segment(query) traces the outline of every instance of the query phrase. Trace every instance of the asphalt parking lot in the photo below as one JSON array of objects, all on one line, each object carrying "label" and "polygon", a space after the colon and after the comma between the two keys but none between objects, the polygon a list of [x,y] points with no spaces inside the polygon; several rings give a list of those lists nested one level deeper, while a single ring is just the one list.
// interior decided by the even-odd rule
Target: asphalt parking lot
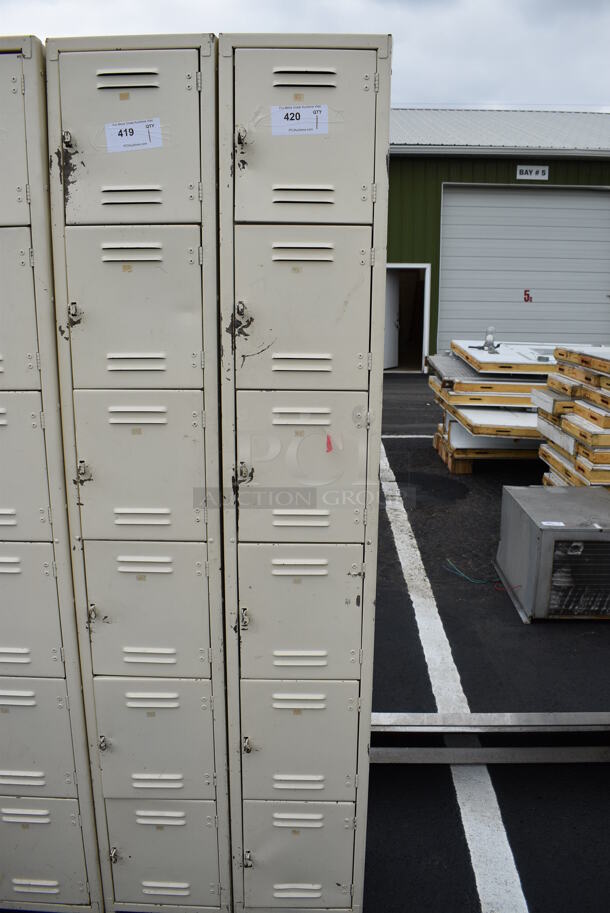
[{"label": "asphalt parking lot", "polygon": [[[371,775],[365,902],[365,913],[401,911],[511,913],[606,913],[610,906],[610,870],[607,865],[606,834],[610,809],[609,764],[543,763],[480,766],[373,764]],[[585,622],[523,624],[507,595],[498,584],[492,562],[497,547],[502,486],[539,484],[543,469],[537,462],[476,464],[473,476],[451,477],[432,447],[431,437],[441,415],[422,375],[388,374],[384,392],[384,446],[388,467],[399,489],[444,630],[465,706],[475,713],[538,713],[542,715],[608,712],[610,688],[610,624]],[[373,710],[377,712],[435,714],[440,698],[401,565],[398,543],[382,498],[381,508]],[[531,736],[503,736],[502,744],[524,744]],[[546,738],[550,747],[571,741],[569,734]],[[580,736],[580,744],[606,735]],[[490,744],[494,737],[481,735],[480,744]]]}]

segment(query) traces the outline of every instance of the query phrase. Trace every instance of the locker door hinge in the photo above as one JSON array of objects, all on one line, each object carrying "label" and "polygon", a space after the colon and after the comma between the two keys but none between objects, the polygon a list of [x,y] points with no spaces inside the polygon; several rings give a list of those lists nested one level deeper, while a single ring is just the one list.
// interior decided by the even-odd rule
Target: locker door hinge
[{"label": "locker door hinge", "polygon": [[202,428],[205,428],[206,426],[206,412],[204,411],[203,410],[201,414]]},{"label": "locker door hinge", "polygon": [[[57,565],[55,561],[51,561],[51,568],[52,574],[54,578],[57,578]],[[63,646],[61,649],[62,659],[63,662]]]},{"label": "locker door hinge", "polygon": [[346,828],[356,830],[357,824],[357,817],[352,817],[354,818],[350,818],[346,819]]},{"label": "locker door hinge", "polygon": [[377,94],[379,91],[380,83],[380,79],[379,72],[374,73],[374,90]]},{"label": "locker door hinge", "polygon": [[[28,204],[31,203],[31,189],[29,184],[26,184],[25,189],[26,200]],[[32,259],[33,257],[33,251],[32,253]]]},{"label": "locker door hinge", "polygon": [[363,661],[363,650],[364,649],[360,648],[359,653],[359,664],[362,665]]},{"label": "locker door hinge", "polygon": [[29,264],[33,269],[34,265],[34,252],[32,248],[30,248],[28,253],[29,257]]},{"label": "locker door hinge", "polygon": [[50,504],[47,509],[47,511],[49,522],[52,526],[53,521],[52,514],[52,510]]},{"label": "locker door hinge", "polygon": [[354,780],[354,784],[357,789],[359,786],[359,774],[356,774]]},{"label": "locker door hinge", "polygon": [[370,252],[370,266],[374,268],[375,262],[375,250],[373,247]]},{"label": "locker door hinge", "polygon": [[60,657],[62,664],[65,664],[65,654],[63,646],[61,646],[59,651]]},{"label": "locker door hinge", "polygon": [[372,352],[368,352],[370,353],[367,353],[367,367],[368,371],[371,371],[373,366],[373,356]]},{"label": "locker door hinge", "polygon": [[21,90],[22,94],[25,94],[25,76],[23,73],[21,76]]},{"label": "locker door hinge", "polygon": [[203,191],[202,182],[198,182],[198,197],[199,201],[203,201]]},{"label": "locker door hinge", "polygon": [[197,91],[201,92],[202,90],[202,72],[197,70],[196,75],[196,87]]},{"label": "locker door hinge", "polygon": [[[206,577],[209,577],[209,562],[205,561],[204,569],[204,573]],[[210,662],[212,658],[212,650],[210,647]],[[206,523],[207,521],[207,507],[206,509]]]},{"label": "locker door hinge", "polygon": [[367,411],[366,416],[365,427],[368,429],[366,430],[370,429],[372,420],[372,413],[369,411]]},{"label": "locker door hinge", "polygon": [[73,782],[75,786],[78,785],[78,779],[76,770],[74,770],[72,775],[73,777]]},{"label": "locker door hinge", "polygon": [[214,697],[212,694],[209,699],[209,706],[211,711],[213,711],[214,707]]},{"label": "locker door hinge", "polygon": [[201,267],[203,264],[203,247],[199,245],[198,252],[198,262]]},{"label": "locker door hinge", "polygon": [[205,369],[205,353],[202,349],[200,358],[201,366],[202,370]]},{"label": "locker door hinge", "polygon": [[211,647],[209,648],[208,649],[208,660],[210,664],[213,662],[213,651]]},{"label": "locker door hinge", "polygon": [[375,203],[377,199],[377,185],[376,183],[372,183],[371,188],[372,202]]},{"label": "locker door hinge", "polygon": [[44,411],[40,411],[40,426],[42,430],[45,430],[46,426],[45,424],[45,420]]},{"label": "locker door hinge", "polygon": [[40,353],[36,351],[35,357],[36,365],[39,372],[41,369],[41,364]]},{"label": "locker door hinge", "polygon": [[366,526],[368,522],[368,509],[364,507],[363,512],[363,525]]}]

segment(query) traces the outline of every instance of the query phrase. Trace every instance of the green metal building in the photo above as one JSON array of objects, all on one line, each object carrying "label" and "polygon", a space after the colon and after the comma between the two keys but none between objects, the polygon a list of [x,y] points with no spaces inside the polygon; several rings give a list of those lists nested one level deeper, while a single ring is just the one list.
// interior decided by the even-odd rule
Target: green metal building
[{"label": "green metal building", "polygon": [[420,371],[426,355],[447,349],[451,338],[481,339],[487,326],[495,326],[497,339],[537,342],[610,342],[610,114],[580,112],[483,110],[393,109],[391,124],[388,256],[388,294],[386,312],[386,366]]}]

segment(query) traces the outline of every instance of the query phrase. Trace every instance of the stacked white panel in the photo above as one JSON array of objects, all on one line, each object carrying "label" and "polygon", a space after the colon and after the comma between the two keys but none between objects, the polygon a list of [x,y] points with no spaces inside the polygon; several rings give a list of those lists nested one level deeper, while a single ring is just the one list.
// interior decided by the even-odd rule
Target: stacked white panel
[{"label": "stacked white panel", "polygon": [[56,264],[57,323],[66,462],[72,482],[69,505],[78,621],[104,892],[107,910],[149,910],[159,905],[175,910],[230,909],[230,897],[220,544],[217,349],[215,150],[216,41],[212,36],[153,36],[136,38],[53,40],[48,44],[53,226]]},{"label": "stacked white panel", "polygon": [[74,616],[61,437],[52,291],[43,49],[37,38],[0,38],[0,280],[0,578],[0,908],[28,910],[101,910],[101,896],[83,708],[80,691],[78,649]]},{"label": "stacked white panel", "polygon": [[381,417],[390,55],[388,36],[227,36],[220,36],[219,67],[222,377],[226,631],[235,909],[361,909],[362,901],[368,774],[377,530],[377,487]]}]

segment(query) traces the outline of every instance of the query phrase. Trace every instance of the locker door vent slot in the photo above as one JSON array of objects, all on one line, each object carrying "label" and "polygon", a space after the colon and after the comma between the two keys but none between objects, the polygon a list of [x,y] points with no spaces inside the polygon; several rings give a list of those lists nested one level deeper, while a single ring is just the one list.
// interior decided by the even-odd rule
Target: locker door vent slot
[{"label": "locker door vent slot", "polygon": [[322,897],[322,884],[289,883],[284,884],[273,884],[273,897],[281,899],[317,899]]},{"label": "locker door vent slot", "polygon": [[158,77],[159,72],[157,68],[119,68],[115,69],[96,70],[97,81],[97,90],[113,89],[118,90],[131,90],[139,88],[158,88],[160,84]]},{"label": "locker door vent slot", "polygon": [[[13,556],[0,556],[0,574],[20,574],[21,572],[20,558]],[[0,518],[0,526],[1,524],[1,516]]]},{"label": "locker door vent slot", "polygon": [[323,509],[278,509],[273,509],[272,514],[274,518],[272,522],[274,526],[281,527],[330,527],[330,522],[329,518],[330,514],[329,510]]},{"label": "locker door vent slot", "polygon": [[16,648],[0,647],[0,664],[31,664],[31,652],[29,648]]},{"label": "locker door vent slot", "polygon": [[302,829],[311,828],[318,829],[324,827],[324,815],[321,813],[304,813],[297,815],[289,813],[281,813],[277,812],[273,814],[273,827]]},{"label": "locker door vent slot", "polygon": [[163,247],[161,242],[142,243],[112,242],[102,244],[102,262],[117,262],[121,263],[142,262],[163,262],[162,248]]},{"label": "locker door vent slot", "polygon": [[334,196],[335,190],[334,185],[282,184],[283,185],[275,184],[272,187],[272,204],[319,204],[323,205],[334,204]]},{"label": "locker door vent slot", "polygon": [[103,186],[100,188],[101,192],[101,205],[149,204],[162,204],[162,185],[117,185],[115,186]]},{"label": "locker door vent slot", "polygon": [[185,882],[142,881],[142,893],[148,896],[152,895],[172,897],[186,897],[190,895],[190,882]]},{"label": "locker door vent slot", "polygon": [[[8,508],[6,509],[0,509],[0,526],[17,526],[17,518],[16,520],[17,510]],[[7,423],[0,420],[0,425]]]},{"label": "locker door vent slot", "polygon": [[125,696],[126,700],[126,705],[129,708],[142,709],[176,709],[180,707],[179,692],[126,692]]},{"label": "locker door vent slot", "polygon": [[18,771],[0,770],[0,786],[7,786],[42,787],[46,785],[45,773],[37,771]]},{"label": "locker door vent slot", "polygon": [[7,426],[7,421],[5,417],[7,413],[7,409],[3,407],[1,408],[0,409],[0,426]]},{"label": "locker door vent slot", "polygon": [[114,525],[139,526],[167,526],[171,525],[171,510],[168,508],[115,508],[113,512],[115,516]]},{"label": "locker door vent slot", "polygon": [[159,665],[176,664],[177,660],[177,651],[173,648],[162,648],[130,647],[122,647],[123,661],[130,664],[154,664]]},{"label": "locker door vent slot", "polygon": [[167,407],[159,406],[110,406],[108,409],[109,416],[108,423],[122,425],[126,424],[133,425],[139,425],[150,424],[159,425],[168,423],[167,414]]},{"label": "locker door vent slot", "polygon": [[272,353],[272,371],[277,372],[332,372],[332,355],[329,353]]},{"label": "locker door vent slot", "polygon": [[322,693],[276,693],[272,693],[272,708],[282,710],[323,710],[327,708],[326,698],[326,694]]},{"label": "locker door vent slot", "polygon": [[272,559],[273,570],[271,572],[273,576],[328,576],[328,560],[324,559]]},{"label": "locker door vent slot", "polygon": [[182,826],[186,824],[186,813],[181,811],[149,810],[136,810],[136,823],[142,825],[149,825],[162,827],[167,826]]},{"label": "locker door vent slot", "polygon": [[0,690],[0,706],[13,707],[29,707],[36,706],[36,695],[34,691],[24,690]]},{"label": "locker door vent slot", "polygon": [[285,242],[273,242],[272,247],[273,252],[272,257],[272,261],[305,262],[334,262],[334,244],[330,243],[316,242],[297,242],[293,243]]},{"label": "locker door vent slot", "polygon": [[285,66],[273,68],[273,87],[292,87],[299,88],[316,87],[333,88],[337,86],[337,72],[335,68],[315,67],[296,67]]},{"label": "locker door vent slot", "polygon": [[119,555],[117,558],[117,569],[119,573],[154,574],[168,574],[173,573],[173,559],[169,556],[149,556]]},{"label": "locker door vent slot", "polygon": [[59,882],[55,880],[39,879],[12,878],[13,891],[16,893],[42,894],[60,894]]},{"label": "locker door vent slot", "polygon": [[135,789],[180,789],[184,788],[184,780],[182,774],[174,774],[166,773],[162,774],[148,773],[136,774],[131,775],[132,787]]},{"label": "locker door vent slot", "polygon": [[106,367],[109,372],[139,372],[148,371],[161,372],[166,371],[166,359],[167,357],[165,353],[147,353],[107,353],[107,363]]},{"label": "locker door vent slot", "polygon": [[51,821],[49,809],[11,808],[0,808],[1,820],[6,823],[31,824],[49,824]]},{"label": "locker door vent slot", "polygon": [[288,407],[277,407],[272,409],[273,416],[272,425],[299,425],[327,426],[331,424],[331,409],[324,407],[300,407],[296,408]]},{"label": "locker door vent slot", "polygon": [[273,788],[280,790],[300,790],[304,791],[321,790],[325,789],[325,777],[322,775],[299,775],[275,774],[273,777]]},{"label": "locker door vent slot", "polygon": [[276,667],[323,667],[328,665],[328,652],[325,650],[305,650],[299,651],[275,650],[273,653],[273,665]]}]

